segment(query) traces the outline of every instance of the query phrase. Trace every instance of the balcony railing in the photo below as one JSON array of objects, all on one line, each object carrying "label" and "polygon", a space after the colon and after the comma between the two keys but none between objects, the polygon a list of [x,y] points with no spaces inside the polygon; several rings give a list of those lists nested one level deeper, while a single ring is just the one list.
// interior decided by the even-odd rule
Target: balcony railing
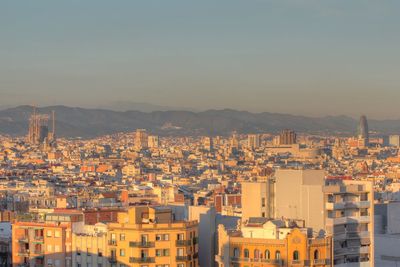
[{"label": "balcony railing", "polygon": [[314,259],[313,261],[313,265],[330,265],[330,260],[328,259]]},{"label": "balcony railing", "polygon": [[130,263],[155,263],[155,258],[151,257],[130,257],[129,260]]},{"label": "balcony railing", "polygon": [[176,261],[190,261],[191,260],[191,256],[189,255],[185,256],[176,256]]},{"label": "balcony railing", "polygon": [[131,247],[138,248],[151,248],[155,247],[155,243],[153,242],[129,242],[129,246]]},{"label": "balcony railing", "polygon": [[117,241],[115,240],[109,240],[108,243],[110,246],[117,246]]},{"label": "balcony railing", "polygon": [[191,240],[176,240],[176,246],[189,246],[193,243],[192,242]]}]

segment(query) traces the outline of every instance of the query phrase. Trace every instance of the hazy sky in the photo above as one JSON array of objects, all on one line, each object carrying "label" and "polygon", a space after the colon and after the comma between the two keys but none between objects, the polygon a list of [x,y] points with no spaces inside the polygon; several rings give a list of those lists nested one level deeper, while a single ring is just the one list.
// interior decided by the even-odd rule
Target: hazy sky
[{"label": "hazy sky", "polygon": [[0,105],[21,104],[65,104],[77,106],[94,106],[116,101],[146,102],[161,105],[199,109],[218,108],[233,108],[252,111],[265,111],[312,115],[342,114],[356,115],[363,113],[376,118],[400,118],[400,1],[338,0],[293,1],[283,0],[157,0],[67,0],[63,1],[45,0],[36,1],[0,0]]}]

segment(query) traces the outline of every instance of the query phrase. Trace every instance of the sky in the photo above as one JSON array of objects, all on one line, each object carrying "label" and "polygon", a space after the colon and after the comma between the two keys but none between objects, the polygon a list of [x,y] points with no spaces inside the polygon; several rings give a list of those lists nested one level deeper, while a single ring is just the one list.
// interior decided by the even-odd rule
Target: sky
[{"label": "sky", "polygon": [[342,115],[356,116],[363,114],[373,118],[400,118],[400,15],[400,1],[340,0],[270,0],[143,0],[71,0],[65,1],[43,0],[38,1],[0,0],[0,107],[21,104],[52,105],[59,104],[86,107],[95,107],[119,101],[142,102],[179,108],[183,107],[198,110],[230,108],[255,112],[274,112],[313,116]]}]

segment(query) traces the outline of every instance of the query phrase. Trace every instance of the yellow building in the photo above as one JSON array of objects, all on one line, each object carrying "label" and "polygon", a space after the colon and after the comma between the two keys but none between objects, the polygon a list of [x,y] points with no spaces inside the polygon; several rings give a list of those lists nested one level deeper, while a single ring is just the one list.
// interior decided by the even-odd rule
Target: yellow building
[{"label": "yellow building", "polygon": [[172,210],[167,207],[148,207],[142,206],[131,208],[126,212],[118,213],[118,223],[112,223],[108,224],[108,254],[111,264],[115,266],[166,267],[198,267],[198,247],[197,242],[198,234],[198,225],[197,221],[178,221],[174,220]]},{"label": "yellow building", "polygon": [[232,231],[227,231],[223,225],[219,225],[218,232],[218,254],[215,259],[220,267],[259,267],[282,266],[294,266],[298,267],[303,266],[332,266],[332,241],[331,237],[321,237],[317,238],[311,237],[307,228],[298,228],[295,222],[276,220],[268,220],[264,218],[250,218],[246,225],[242,226],[240,230]]}]

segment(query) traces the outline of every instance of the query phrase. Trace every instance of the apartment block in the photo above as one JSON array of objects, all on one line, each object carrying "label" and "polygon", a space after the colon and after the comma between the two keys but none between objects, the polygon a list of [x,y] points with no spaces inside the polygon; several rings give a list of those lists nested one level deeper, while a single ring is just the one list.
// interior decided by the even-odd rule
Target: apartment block
[{"label": "apartment block", "polygon": [[328,179],[323,191],[324,193],[326,213],[326,228],[327,232],[333,235],[334,249],[334,262],[335,266],[374,266],[374,199],[372,183],[367,181],[341,180],[330,180]]},{"label": "apartment block", "polygon": [[122,212],[118,214],[118,223],[108,223],[108,254],[112,266],[118,266],[175,267],[198,267],[198,225],[197,221],[181,221],[175,220],[171,209],[165,206],[156,207],[139,206],[130,208],[127,212]]}]

